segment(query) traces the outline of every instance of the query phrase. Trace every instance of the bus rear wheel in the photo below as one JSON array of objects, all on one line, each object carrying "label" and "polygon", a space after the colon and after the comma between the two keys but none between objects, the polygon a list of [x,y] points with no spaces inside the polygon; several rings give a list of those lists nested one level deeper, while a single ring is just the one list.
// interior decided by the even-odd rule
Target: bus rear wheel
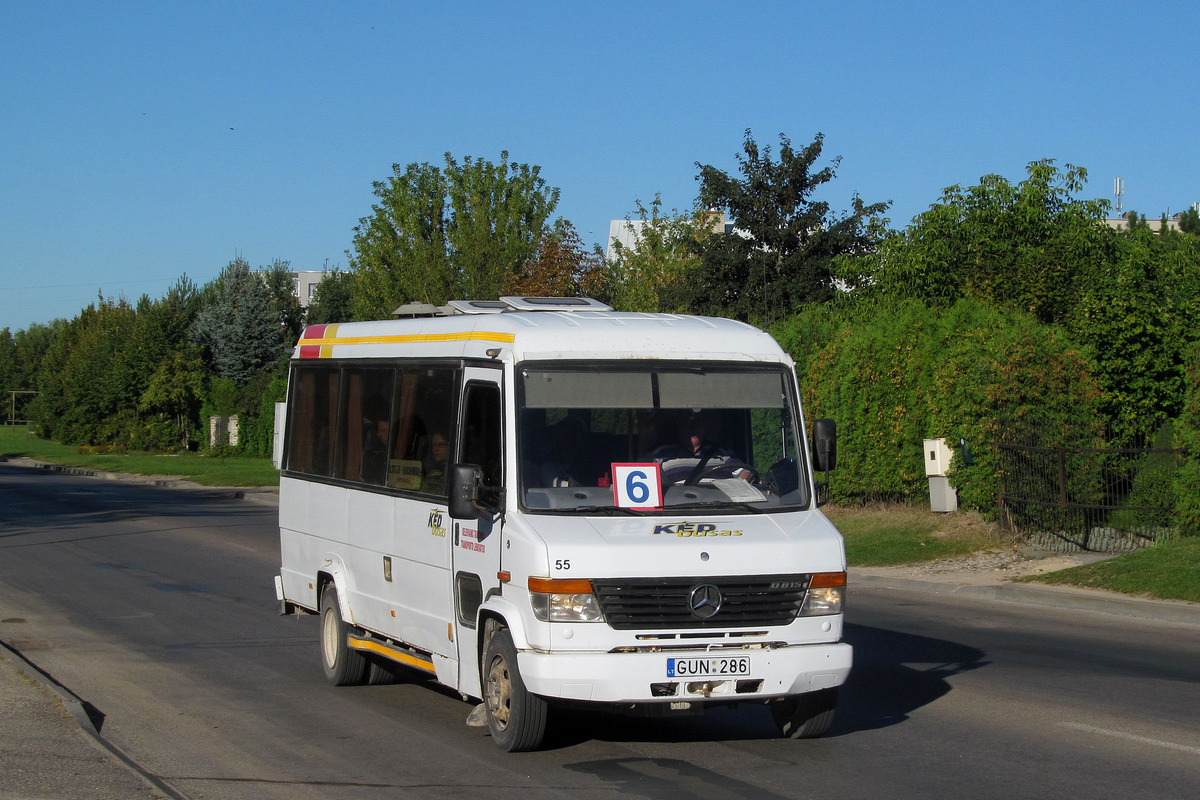
[{"label": "bus rear wheel", "polygon": [[543,698],[528,692],[519,673],[515,647],[508,629],[492,621],[487,626],[482,667],[487,726],[495,743],[508,752],[520,752],[536,749],[541,743],[545,733],[547,716],[547,703]]},{"label": "bus rear wheel", "polygon": [[341,616],[336,587],[331,583],[323,590],[321,598],[321,644],[322,664],[326,678],[334,686],[358,685],[363,682],[367,667],[367,662],[363,654],[349,647],[347,639],[349,627]]}]

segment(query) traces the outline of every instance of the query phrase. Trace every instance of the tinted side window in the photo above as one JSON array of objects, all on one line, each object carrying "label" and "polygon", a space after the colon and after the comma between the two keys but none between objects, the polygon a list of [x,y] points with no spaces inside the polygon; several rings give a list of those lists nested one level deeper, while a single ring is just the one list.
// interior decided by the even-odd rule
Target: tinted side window
[{"label": "tinted side window", "polygon": [[286,469],[321,476],[332,476],[334,463],[334,439],[333,435],[338,395],[338,372],[334,367],[300,368],[293,373],[291,405],[288,412],[287,455]]},{"label": "tinted side window", "polygon": [[397,413],[394,469],[389,478],[389,485],[444,497],[446,490],[445,478],[450,452],[456,371],[450,367],[427,367],[404,370],[401,374],[401,387]]},{"label": "tinted side window", "polygon": [[344,369],[341,383],[343,413],[340,420],[339,438],[342,443],[340,466],[337,477],[383,486],[387,478],[389,463],[393,450],[392,443],[395,439],[392,415],[394,371],[389,368]]}]

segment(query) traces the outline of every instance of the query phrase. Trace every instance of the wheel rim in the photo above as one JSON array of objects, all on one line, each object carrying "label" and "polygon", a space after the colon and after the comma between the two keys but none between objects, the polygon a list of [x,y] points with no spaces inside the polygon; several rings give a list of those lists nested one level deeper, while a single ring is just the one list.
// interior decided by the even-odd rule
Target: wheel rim
[{"label": "wheel rim", "polygon": [[489,715],[498,730],[505,730],[509,724],[511,700],[511,679],[507,665],[503,658],[497,657],[491,663],[488,673],[486,699]]},{"label": "wheel rim", "polygon": [[331,668],[335,665],[338,643],[338,622],[332,611],[327,610],[322,621],[322,653],[326,666]]}]

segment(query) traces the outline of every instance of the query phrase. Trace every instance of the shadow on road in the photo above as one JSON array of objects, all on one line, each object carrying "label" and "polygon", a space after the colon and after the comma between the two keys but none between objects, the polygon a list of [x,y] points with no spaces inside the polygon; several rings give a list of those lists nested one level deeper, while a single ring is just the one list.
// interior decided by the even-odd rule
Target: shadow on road
[{"label": "shadow on road", "polygon": [[982,650],[957,643],[878,628],[847,624],[844,639],[854,646],[854,666],[847,684],[840,691],[839,706],[831,736],[886,727],[905,721],[912,712],[935,701],[950,691],[949,677],[988,665]]},{"label": "shadow on road", "polygon": [[[859,625],[847,625],[845,639],[854,646],[854,664],[849,681],[840,689],[838,712],[827,738],[887,727],[906,721],[913,712],[950,692],[952,676],[988,665],[981,650],[948,641]],[[779,733],[766,706],[747,703],[736,708],[716,707],[702,715],[648,718],[580,709],[553,709],[545,749],[569,748],[589,740],[610,741],[671,742],[725,741],[779,738]]]}]

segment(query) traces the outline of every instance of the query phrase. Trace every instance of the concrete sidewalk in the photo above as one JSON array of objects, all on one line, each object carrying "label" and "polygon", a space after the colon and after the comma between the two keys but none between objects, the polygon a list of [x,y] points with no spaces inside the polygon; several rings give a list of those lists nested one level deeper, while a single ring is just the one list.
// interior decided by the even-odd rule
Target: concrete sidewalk
[{"label": "concrete sidewalk", "polygon": [[39,671],[19,654],[0,642],[0,800],[131,800],[157,798],[180,800],[185,797],[145,771],[108,742],[98,733],[80,700]]}]

